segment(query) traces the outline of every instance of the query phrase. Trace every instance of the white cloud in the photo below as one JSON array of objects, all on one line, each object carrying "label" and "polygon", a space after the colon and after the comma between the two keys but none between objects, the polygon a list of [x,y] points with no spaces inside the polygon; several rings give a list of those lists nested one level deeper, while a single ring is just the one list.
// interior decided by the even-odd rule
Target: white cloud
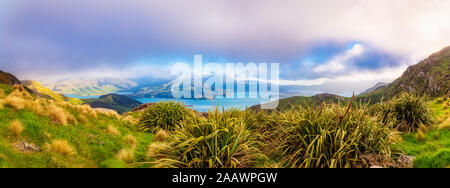
[{"label": "white cloud", "polygon": [[349,60],[350,62],[353,58],[361,56],[364,53],[365,49],[361,44],[355,44],[352,48],[348,50],[344,53],[336,56],[329,61],[325,63],[314,68],[314,72],[319,73],[328,73],[326,72],[334,73],[342,71],[348,66]]}]

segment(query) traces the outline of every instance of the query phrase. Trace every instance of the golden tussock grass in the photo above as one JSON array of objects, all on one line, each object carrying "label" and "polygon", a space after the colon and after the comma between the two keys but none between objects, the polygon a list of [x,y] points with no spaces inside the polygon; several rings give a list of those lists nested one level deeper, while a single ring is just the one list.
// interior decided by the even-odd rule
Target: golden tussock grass
[{"label": "golden tussock grass", "polygon": [[117,159],[124,162],[129,163],[135,162],[134,161],[134,151],[131,149],[123,149],[121,150],[120,150],[118,154],[116,156]]},{"label": "golden tussock grass", "polygon": [[135,137],[132,135],[128,135],[125,137],[125,141],[126,143],[134,148],[136,147],[136,142],[137,142]]},{"label": "golden tussock grass", "polygon": [[107,132],[110,134],[115,135],[117,135],[115,136],[120,135],[120,133],[117,128],[111,125],[108,125]]},{"label": "golden tussock grass", "polygon": [[1,99],[0,97],[0,109],[1,111],[4,107],[4,99]]},{"label": "golden tussock grass", "polygon": [[119,120],[121,119],[121,117],[116,111],[112,110],[108,110],[104,111],[97,111],[97,112],[110,117],[114,117]]},{"label": "golden tussock grass", "polygon": [[167,154],[170,150],[171,152],[171,147],[169,143],[167,142],[152,142],[148,147],[147,158],[149,159],[153,158],[155,159],[159,159],[164,158],[168,156]]},{"label": "golden tussock grass", "polygon": [[168,135],[167,131],[163,130],[159,130],[156,134],[154,141],[157,142],[163,142],[167,141]]},{"label": "golden tussock grass", "polygon": [[85,117],[87,116],[83,114],[79,114],[77,120],[78,118],[79,123],[84,124],[85,124],[89,121],[87,117]]},{"label": "golden tussock grass", "polygon": [[450,130],[450,117],[448,117],[445,121],[440,124],[438,128],[442,130],[447,129],[445,130]]},{"label": "golden tussock grass", "polygon": [[14,90],[23,91],[25,90],[23,86],[24,85],[18,84],[16,84],[12,86]]},{"label": "golden tussock grass", "polygon": [[71,155],[75,153],[73,149],[70,145],[67,140],[61,140],[57,139],[55,140],[51,140],[53,141],[49,144],[46,144],[46,146],[47,150],[60,154],[68,156],[69,155]]},{"label": "golden tussock grass", "polygon": [[19,120],[14,120],[10,123],[9,130],[18,138],[23,131],[24,130],[24,126],[22,122]]},{"label": "golden tussock grass", "polygon": [[3,102],[5,106],[8,106],[16,110],[20,110],[25,108],[26,104],[26,102],[23,98],[12,95],[9,95],[9,96],[5,98],[4,102]]},{"label": "golden tussock grass", "polygon": [[68,121],[68,116],[67,112],[63,109],[59,107],[54,104],[49,104],[51,105],[47,106],[47,114],[50,119],[56,123],[59,123],[63,125],[67,125]]},{"label": "golden tussock grass", "polygon": [[418,130],[418,131],[415,136],[417,140],[421,142],[425,141],[425,134],[421,131],[423,130]]}]

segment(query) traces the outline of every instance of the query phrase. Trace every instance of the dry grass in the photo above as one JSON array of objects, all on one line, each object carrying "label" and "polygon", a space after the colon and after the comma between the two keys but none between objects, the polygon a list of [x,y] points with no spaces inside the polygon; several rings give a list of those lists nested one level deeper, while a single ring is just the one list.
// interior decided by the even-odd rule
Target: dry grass
[{"label": "dry grass", "polygon": [[1,99],[0,97],[0,109],[1,111],[4,107],[4,99]]},{"label": "dry grass", "polygon": [[171,151],[171,148],[170,143],[166,142],[152,142],[148,147],[147,158],[150,159],[158,159],[165,158],[169,155],[166,155],[164,151]]},{"label": "dry grass", "polygon": [[134,152],[132,149],[123,149],[121,150],[120,150],[118,154],[116,156],[117,159],[124,162],[129,163],[135,162],[134,161],[134,157],[135,159]]},{"label": "dry grass", "polygon": [[8,106],[16,110],[20,110],[24,109],[26,105],[26,101],[22,98],[17,96],[11,95],[9,95],[9,96],[5,98],[4,102],[3,102],[5,106]]},{"label": "dry grass", "polygon": [[23,131],[24,130],[24,126],[22,122],[19,120],[13,120],[10,124],[9,128],[12,133],[18,138]]},{"label": "dry grass", "polygon": [[418,130],[415,136],[417,140],[421,142],[425,141],[425,136],[423,132],[421,131],[423,130]]},{"label": "dry grass", "polygon": [[167,139],[169,135],[167,132],[168,131],[163,130],[159,130],[156,134],[154,141],[157,142],[163,142],[167,141]]},{"label": "dry grass", "polygon": [[54,140],[50,143],[52,144],[47,144],[46,147],[49,150],[56,153],[68,156],[73,154],[75,153],[73,149],[67,141],[68,140]]},{"label": "dry grass", "polygon": [[111,125],[108,125],[107,131],[110,135],[111,134],[116,136],[121,134],[120,133],[117,128]]},{"label": "dry grass", "polygon": [[89,121],[87,117],[83,114],[79,114],[78,119],[78,121],[82,124],[84,124],[88,122]]},{"label": "dry grass", "polygon": [[450,118],[449,116],[446,120],[439,125],[439,129],[443,130],[446,129],[446,130],[450,130]]},{"label": "dry grass", "polygon": [[47,114],[51,120],[55,122],[55,123],[59,123],[63,125],[67,125],[68,121],[68,112],[67,112],[63,109],[59,107],[54,104],[50,104],[52,105],[47,106]]},{"label": "dry grass", "polygon": [[132,135],[127,135],[125,138],[125,142],[129,145],[134,148],[136,147],[136,138]]},{"label": "dry grass", "polygon": [[0,98],[2,98],[6,97],[6,95],[3,89],[0,89]]}]

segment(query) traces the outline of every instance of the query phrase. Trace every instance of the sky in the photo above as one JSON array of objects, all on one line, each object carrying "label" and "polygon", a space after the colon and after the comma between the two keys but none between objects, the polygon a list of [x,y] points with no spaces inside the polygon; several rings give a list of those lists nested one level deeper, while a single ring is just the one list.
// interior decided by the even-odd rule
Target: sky
[{"label": "sky", "polygon": [[171,65],[180,62],[192,63],[194,54],[202,54],[204,62],[233,63],[279,63],[281,84],[301,86],[321,86],[330,90],[360,91],[371,86],[380,81],[389,82],[400,76],[407,66],[414,64],[450,44],[450,0],[367,0],[363,1],[349,0],[318,0],[314,1],[292,0],[214,0],[192,0],[188,1],[174,0],[43,0],[36,1],[24,0],[0,0],[0,70],[10,72],[24,79],[36,79],[83,76],[88,77],[111,77],[128,78],[145,76],[158,78],[169,76]]}]

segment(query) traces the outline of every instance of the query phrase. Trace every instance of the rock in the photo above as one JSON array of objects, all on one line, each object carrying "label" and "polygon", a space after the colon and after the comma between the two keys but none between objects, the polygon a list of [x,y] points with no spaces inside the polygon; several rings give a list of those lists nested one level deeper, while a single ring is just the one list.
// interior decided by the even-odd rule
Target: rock
[{"label": "rock", "polygon": [[17,143],[14,144],[15,148],[19,150],[19,151],[26,152],[40,152],[41,150],[41,148],[32,144],[30,144],[24,141],[19,139]]},{"label": "rock", "polygon": [[413,168],[413,163],[416,157],[412,156],[402,155],[400,155],[397,161],[398,161],[398,162],[402,167],[407,168]]}]

